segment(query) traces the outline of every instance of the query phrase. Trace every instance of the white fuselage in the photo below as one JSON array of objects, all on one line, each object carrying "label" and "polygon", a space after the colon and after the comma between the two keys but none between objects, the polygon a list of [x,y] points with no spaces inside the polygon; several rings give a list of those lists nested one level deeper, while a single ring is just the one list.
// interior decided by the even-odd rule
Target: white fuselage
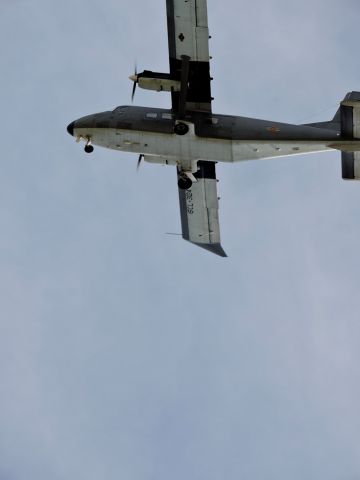
[{"label": "white fuselage", "polygon": [[96,145],[111,149],[145,155],[145,160],[150,162],[188,167],[192,162],[203,159],[216,162],[235,162],[300,154],[329,150],[329,141],[303,141],[275,140],[271,142],[267,140],[259,140],[255,141],[206,138],[195,135],[193,124],[189,124],[190,130],[188,134],[183,136],[172,133],[162,133],[109,128],[77,128],[74,135],[83,139],[91,138],[91,142]]}]

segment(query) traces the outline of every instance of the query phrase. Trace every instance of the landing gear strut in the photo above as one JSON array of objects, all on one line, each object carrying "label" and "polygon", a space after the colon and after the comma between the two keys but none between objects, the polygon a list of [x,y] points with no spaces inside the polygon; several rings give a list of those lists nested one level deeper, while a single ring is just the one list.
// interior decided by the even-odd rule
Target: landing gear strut
[{"label": "landing gear strut", "polygon": [[91,138],[89,137],[87,137],[87,141],[85,147],[84,146],[84,151],[87,153],[91,153],[94,151],[94,147],[91,144]]},{"label": "landing gear strut", "polygon": [[178,185],[179,189],[183,190],[187,190],[191,188],[193,183],[190,178],[185,175],[184,176],[180,176],[180,177],[178,180]]}]

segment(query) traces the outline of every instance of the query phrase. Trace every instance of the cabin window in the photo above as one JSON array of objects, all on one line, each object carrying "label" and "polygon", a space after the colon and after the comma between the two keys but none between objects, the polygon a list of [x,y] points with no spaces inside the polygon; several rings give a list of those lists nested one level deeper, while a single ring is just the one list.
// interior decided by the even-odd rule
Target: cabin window
[{"label": "cabin window", "polygon": [[157,113],[149,112],[151,113],[147,113],[146,116],[147,119],[156,119],[157,117]]}]

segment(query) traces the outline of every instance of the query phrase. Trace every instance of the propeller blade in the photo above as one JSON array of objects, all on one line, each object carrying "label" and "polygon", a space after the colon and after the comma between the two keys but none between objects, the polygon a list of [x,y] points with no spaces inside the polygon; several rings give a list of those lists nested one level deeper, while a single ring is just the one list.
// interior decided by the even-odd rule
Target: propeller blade
[{"label": "propeller blade", "polygon": [[140,154],[138,159],[137,166],[137,170],[138,172],[141,165],[142,159],[143,161],[144,155],[142,154]]},{"label": "propeller blade", "polygon": [[137,86],[137,80],[134,80],[132,94],[131,99],[133,103],[133,101],[134,99]]},{"label": "propeller blade", "polygon": [[134,67],[134,75],[133,75],[129,78],[134,82],[131,99],[133,103],[133,101],[135,96],[138,80],[137,62],[135,62]]}]

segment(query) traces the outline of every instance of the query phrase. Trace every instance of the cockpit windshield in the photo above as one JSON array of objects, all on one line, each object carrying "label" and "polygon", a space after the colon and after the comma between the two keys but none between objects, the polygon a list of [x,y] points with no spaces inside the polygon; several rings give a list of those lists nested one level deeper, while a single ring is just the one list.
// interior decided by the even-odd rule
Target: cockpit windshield
[{"label": "cockpit windshield", "polygon": [[129,107],[125,106],[119,106],[117,107],[112,111],[119,114],[124,113],[127,109]]}]

